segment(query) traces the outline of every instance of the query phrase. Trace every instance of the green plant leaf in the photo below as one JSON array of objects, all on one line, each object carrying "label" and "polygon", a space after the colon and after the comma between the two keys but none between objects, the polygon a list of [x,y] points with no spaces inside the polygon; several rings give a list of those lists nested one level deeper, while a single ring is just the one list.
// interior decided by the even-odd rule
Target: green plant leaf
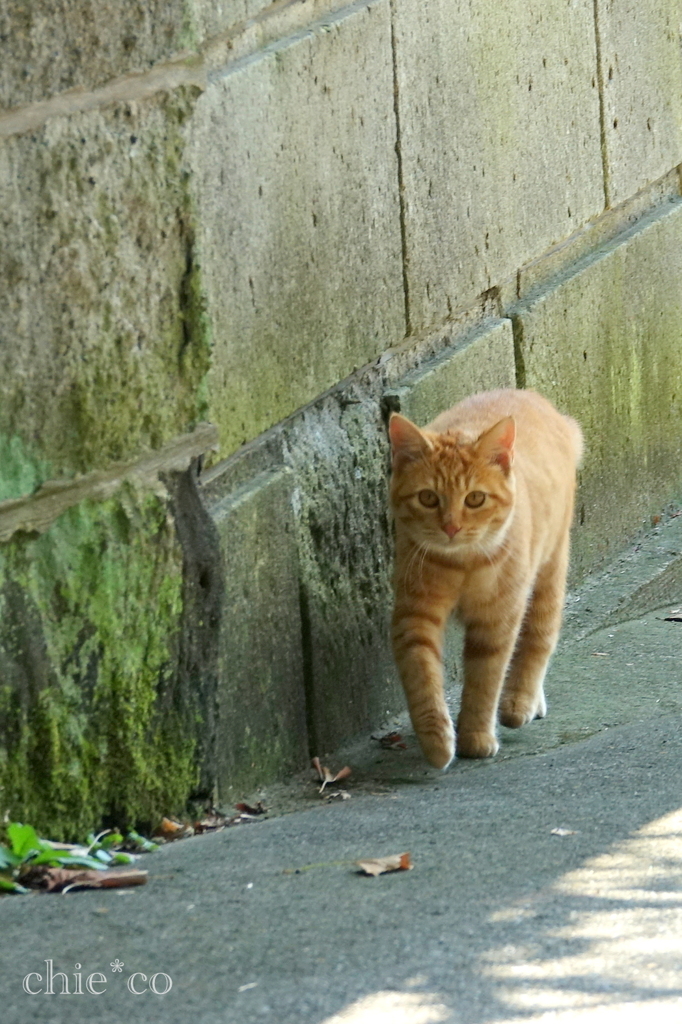
[{"label": "green plant leaf", "polygon": [[58,859],[59,855],[56,850],[48,850],[46,849],[39,853],[38,855],[31,859],[30,867],[41,865],[55,866],[59,863]]},{"label": "green plant leaf", "polygon": [[117,846],[123,842],[124,838],[122,834],[116,831],[115,831],[105,836],[101,841],[102,848],[108,850],[113,846]]},{"label": "green plant leaf", "polygon": [[105,864],[93,857],[88,857],[84,854],[75,854],[71,853],[61,857],[57,857],[57,863],[61,867],[93,867],[100,871],[104,871],[109,867],[111,862]]},{"label": "green plant leaf", "polygon": [[0,891],[11,892],[19,894],[25,894],[29,892],[29,890],[21,885],[8,875],[0,874]]},{"label": "green plant leaf", "polygon": [[12,851],[15,856],[19,858],[20,862],[26,861],[34,853],[38,853],[43,849],[43,845],[35,830],[32,826],[14,822],[7,825],[7,834],[12,846]]},{"label": "green plant leaf", "polygon": [[11,850],[4,846],[0,845],[0,871],[9,868],[17,866],[21,861]]},{"label": "green plant leaf", "polygon": [[53,850],[45,850],[29,862],[31,867],[42,865],[68,867],[78,867],[82,866],[93,869],[104,870],[108,865],[99,860],[84,854],[74,854],[66,852],[62,852]]},{"label": "green plant leaf", "polygon": [[112,863],[117,864],[131,864],[135,862],[135,857],[130,854],[122,852],[118,852],[113,855]]},{"label": "green plant leaf", "polygon": [[127,834],[126,838],[128,843],[143,852],[156,852],[159,848],[159,844],[147,839],[134,830],[130,830]]},{"label": "green plant leaf", "polygon": [[106,870],[110,864],[101,861],[95,858],[84,855],[64,855],[55,859],[56,864],[63,867],[72,867],[81,866],[93,869],[102,870]]}]

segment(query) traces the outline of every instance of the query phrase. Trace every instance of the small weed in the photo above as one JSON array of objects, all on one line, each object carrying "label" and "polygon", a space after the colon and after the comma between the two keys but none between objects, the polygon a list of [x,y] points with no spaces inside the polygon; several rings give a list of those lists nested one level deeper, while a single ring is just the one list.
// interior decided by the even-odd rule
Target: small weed
[{"label": "small weed", "polygon": [[32,826],[14,822],[6,827],[7,844],[0,844],[0,892],[23,893],[30,891],[23,882],[29,882],[42,872],[51,869],[86,869],[102,871],[110,867],[132,864],[136,858],[134,853],[125,851],[148,852],[158,849],[158,845],[131,831],[126,837],[113,829],[96,835],[92,833],[87,836],[87,845],[56,843],[40,838]]}]

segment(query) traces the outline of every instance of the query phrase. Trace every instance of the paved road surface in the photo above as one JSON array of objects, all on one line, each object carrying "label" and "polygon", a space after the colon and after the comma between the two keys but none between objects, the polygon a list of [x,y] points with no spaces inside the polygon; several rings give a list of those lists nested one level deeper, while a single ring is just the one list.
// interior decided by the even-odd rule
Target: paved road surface
[{"label": "paved road surface", "polygon": [[[0,902],[0,1020],[3,1024],[172,1024],[194,1020],[199,1024],[493,1024],[641,1024],[682,1024],[682,624],[664,620],[682,596],[682,518],[667,520],[652,536],[574,594],[548,684],[550,716],[516,733],[503,730],[502,751],[492,762],[457,764],[445,774],[426,769],[407,730],[408,750],[382,751],[368,739],[332,759],[336,767],[351,762],[350,800],[323,803],[307,776],[265,793],[272,806],[292,813],[170,845],[144,860],[151,876],[148,886],[134,890],[2,898]],[[369,879],[356,873],[354,860],[410,850],[414,870]],[[46,962],[69,978],[68,996],[57,978],[49,995]]]}]

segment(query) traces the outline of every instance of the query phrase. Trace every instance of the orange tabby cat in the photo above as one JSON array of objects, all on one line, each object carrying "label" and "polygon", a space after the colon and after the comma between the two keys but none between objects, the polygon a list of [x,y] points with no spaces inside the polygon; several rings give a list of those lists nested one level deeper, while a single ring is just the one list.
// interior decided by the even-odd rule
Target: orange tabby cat
[{"label": "orange tabby cat", "polygon": [[547,714],[542,682],[561,624],[577,466],[582,452],[582,437],[577,422],[560,414],[548,401],[532,391],[500,390],[473,395],[442,414],[422,430],[401,415],[393,413],[389,426],[393,463],[391,502],[396,527],[395,605],[393,617],[393,646],[415,731],[426,759],[437,768],[447,767],[455,752],[455,736],[443,693],[442,650],[444,626],[453,610],[465,626],[463,693],[457,727],[456,755],[464,757],[487,757],[497,753],[496,718],[513,729]]}]

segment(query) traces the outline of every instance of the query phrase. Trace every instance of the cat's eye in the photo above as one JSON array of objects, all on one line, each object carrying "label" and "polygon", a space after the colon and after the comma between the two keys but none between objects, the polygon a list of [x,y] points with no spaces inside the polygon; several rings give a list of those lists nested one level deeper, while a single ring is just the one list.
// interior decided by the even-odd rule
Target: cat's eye
[{"label": "cat's eye", "polygon": [[464,500],[465,504],[470,508],[478,508],[482,506],[486,498],[485,492],[478,491],[474,491],[467,494]]},{"label": "cat's eye", "polygon": [[439,502],[439,497],[433,490],[425,489],[418,492],[418,499],[422,505],[428,508],[434,508],[438,506]]}]

